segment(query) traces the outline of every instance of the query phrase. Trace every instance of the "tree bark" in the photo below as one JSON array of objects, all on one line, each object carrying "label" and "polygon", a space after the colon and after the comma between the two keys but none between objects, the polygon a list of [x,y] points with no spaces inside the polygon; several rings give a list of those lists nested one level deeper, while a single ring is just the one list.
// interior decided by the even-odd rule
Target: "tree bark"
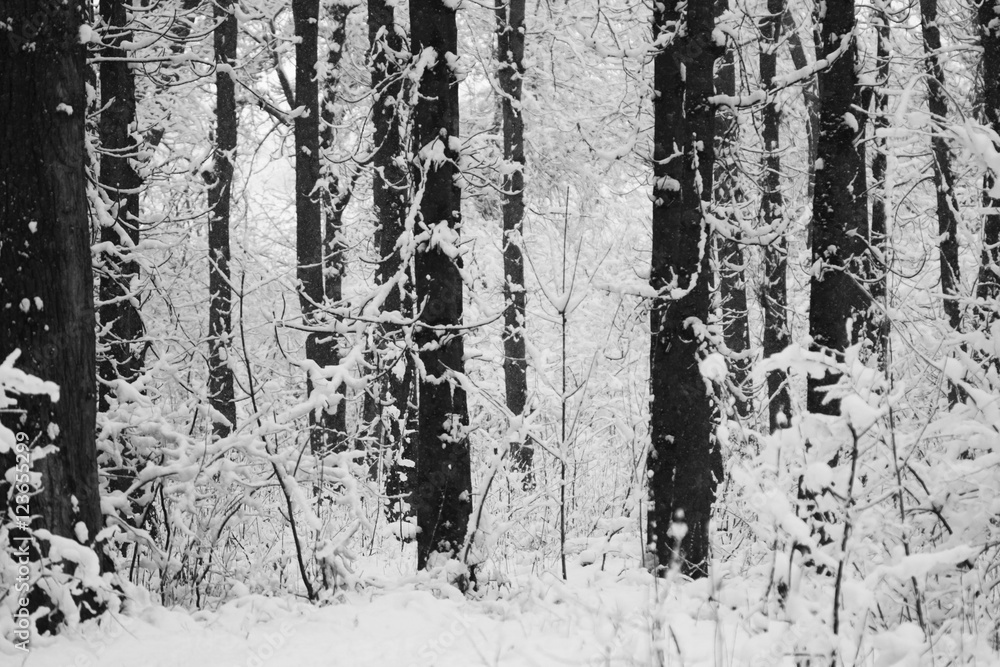
[{"label": "tree bark", "polygon": [[[81,3],[47,3],[44,8],[29,0],[10,0],[3,6],[8,28],[0,42],[0,190],[0,219],[3,225],[0,246],[0,358],[5,359],[17,348],[23,353],[16,363],[21,370],[60,385],[58,402],[46,396],[18,396],[17,410],[0,411],[0,420],[10,431],[24,433],[33,451],[53,445],[59,449],[33,462],[32,471],[41,474],[41,488],[30,498],[31,528],[50,530],[53,534],[91,544],[102,527],[95,439],[96,414],[94,300],[85,170],[86,54],[78,33],[84,20]],[[0,514],[6,521],[9,483],[0,481]],[[12,462],[9,455],[0,465],[4,471]]]},{"label": "tree bark", "polygon": [[[867,313],[870,298],[862,282],[869,274],[869,226],[866,197],[866,169],[863,143],[857,137],[864,129],[857,109],[860,105],[859,82],[855,67],[856,45],[854,38],[854,0],[828,0],[820,32],[827,39],[818,46],[820,57],[834,59],[819,75],[820,117],[818,160],[813,211],[813,265],[810,283],[810,332],[813,348],[839,360],[848,346],[863,338],[875,342],[869,330]],[[838,374],[828,371],[822,378],[809,377],[807,403],[809,412],[834,415],[839,414],[839,401],[827,400],[824,388],[837,382]]]},{"label": "tree bark", "polygon": [[[295,159],[297,276],[299,283],[299,302],[304,326],[316,329],[325,323],[324,254],[321,196],[316,191],[321,171],[319,82],[317,73],[319,0],[293,0],[292,5],[294,27],[296,38],[295,105],[300,111],[294,120]],[[323,368],[338,361],[336,342],[332,333],[313,331],[307,334],[305,354],[308,366],[306,382],[307,398],[313,396]],[[329,452],[342,436],[337,431],[337,408],[329,410],[324,407],[309,411],[310,447],[314,455],[321,456]]]},{"label": "tree bark", "polygon": [[[890,75],[889,30],[888,17],[883,9],[878,9],[875,14],[878,21],[876,51],[878,81],[873,90],[874,102],[872,128],[874,136],[874,152],[871,163],[873,187],[871,229],[871,249],[874,255],[872,265],[874,275],[868,284],[873,303],[884,303],[887,295],[888,268],[887,263],[887,224],[888,218],[885,193],[886,187],[888,143],[883,131],[889,129],[888,108],[888,97],[885,92]],[[889,320],[884,314],[878,314],[876,351],[881,369],[886,369],[888,352]]]},{"label": "tree bark", "polygon": [[[987,210],[983,226],[983,247],[977,284],[976,296],[979,303],[979,326],[986,329],[997,317],[997,299],[1000,295],[1000,198],[994,194],[998,183],[997,175],[987,170],[983,184],[983,205]],[[995,132],[1000,133],[1000,26],[997,22],[996,0],[984,0],[978,7],[977,14],[982,50],[982,114],[984,123]]]},{"label": "tree bark", "polygon": [[[933,175],[936,194],[936,211],[938,220],[940,273],[944,309],[950,328],[959,332],[961,325],[961,312],[958,296],[960,283],[956,213],[958,206],[955,194],[950,152],[943,132],[935,131],[932,137]],[[943,71],[940,62],[941,37],[937,22],[937,0],[920,0],[921,26],[924,46],[928,88],[928,110],[936,123],[947,123],[948,109]]]},{"label": "tree bark", "polygon": [[[335,307],[342,299],[344,267],[344,246],[342,232],[343,214],[350,200],[352,183],[344,183],[336,172],[332,156],[335,140],[337,90],[346,39],[346,19],[353,7],[334,3],[328,8],[327,60],[322,95],[319,157],[321,161],[320,170],[324,186],[321,191],[323,222],[322,272],[323,276],[323,305],[328,309]],[[335,407],[320,415],[321,432],[326,439],[322,444],[324,451],[342,451],[346,445],[346,414],[345,387],[336,389],[340,399]],[[318,359],[314,359],[319,367],[337,366],[340,362],[339,337],[332,333],[323,335],[317,346]],[[335,321],[327,317],[325,321],[331,324]]]},{"label": "tree bark", "polygon": [[[654,58],[654,162],[651,285],[658,292],[651,309],[651,446],[647,461],[650,502],[648,514],[649,549],[656,573],[662,576],[675,561],[687,575],[699,577],[707,574],[709,555],[709,521],[717,483],[721,475],[721,458],[713,436],[713,405],[699,369],[700,349],[706,344],[694,324],[709,322],[709,232],[704,212],[712,196],[714,111],[707,99],[713,92],[713,70],[717,52],[712,37],[714,24],[712,3],[669,2],[654,5],[653,38],[662,48]],[[674,523],[686,523],[683,540],[677,540]],[[677,31],[682,20],[687,30]]]},{"label": "tree bark", "polygon": [[[746,260],[740,239],[718,236],[716,240],[722,315],[723,340],[731,355],[728,361],[730,378],[733,390],[736,416],[744,426],[751,416],[753,406],[750,373],[751,368],[748,306],[746,286]],[[718,207],[732,211],[731,219],[735,220],[735,209],[743,197],[738,182],[737,148],[739,127],[733,109],[721,107],[716,118],[717,130],[715,162],[715,201]],[[735,55],[732,48],[727,48],[716,73],[718,94],[736,96],[736,72]],[[716,15],[721,16],[728,8],[728,0],[716,0]]]},{"label": "tree bark", "polygon": [[423,64],[413,113],[412,148],[414,203],[419,202],[413,230],[417,245],[414,259],[419,317],[414,334],[422,367],[420,375],[416,464],[411,501],[418,521],[418,568],[436,567],[458,554],[466,536],[471,508],[471,480],[466,393],[452,373],[464,373],[464,344],[461,329],[463,306],[463,283],[459,272],[458,237],[461,219],[461,190],[454,180],[457,175],[459,112],[457,76],[450,62],[458,55],[455,5],[437,0],[410,0],[411,43],[414,60]]},{"label": "tree bark", "polygon": [[[986,329],[997,317],[998,307],[996,302],[1000,294],[1000,196],[996,196],[998,183],[997,174],[987,171],[984,177],[983,190],[983,205],[987,210],[983,225],[983,244],[976,295],[979,305],[979,327]],[[997,1],[985,0],[978,5],[977,15],[983,52],[982,61],[982,113],[984,123],[995,132],[1000,133],[1000,26],[997,22]]]},{"label": "tree bark", "polygon": [[[527,398],[527,362],[525,334],[526,297],[523,254],[524,180],[524,119],[521,111],[525,44],[525,0],[507,0],[506,4],[497,5],[497,29],[498,79],[500,91],[505,168],[502,186],[504,293],[504,330],[503,334],[505,393],[507,407],[515,419],[523,419]],[[522,484],[525,491],[533,488],[533,450],[526,442],[519,440],[511,444],[511,469],[524,474]]]},{"label": "tree bark", "polygon": [[[413,316],[412,288],[396,245],[404,229],[407,205],[409,177],[402,158],[399,109],[402,104],[402,80],[397,56],[404,48],[396,24],[393,7],[384,0],[368,0],[368,19],[371,81],[375,99],[372,110],[373,138],[375,149],[373,160],[373,201],[377,223],[375,243],[379,256],[375,279],[380,286],[392,284],[383,303],[383,313],[397,313],[402,317]],[[375,366],[380,372],[374,387],[365,395],[365,423],[375,424],[374,432],[379,442],[378,455],[384,466],[390,518],[396,519],[407,514],[403,507],[412,482],[400,461],[414,459],[410,434],[417,429],[413,376],[414,366],[401,326],[385,321],[377,334]]]},{"label": "tree bark", "polygon": [[138,307],[137,281],[139,276],[139,264],[131,257],[139,238],[139,196],[142,180],[131,164],[137,157],[138,144],[133,133],[136,116],[135,80],[120,43],[133,38],[128,26],[127,5],[121,0],[100,0],[100,14],[106,28],[104,56],[110,59],[100,62],[101,113],[99,123],[101,153],[99,180],[114,224],[100,228],[100,239],[106,248],[101,255],[104,272],[101,277],[99,291],[100,305],[98,312],[101,327],[103,352],[99,356],[99,411],[108,411],[114,380],[136,381],[142,369],[141,337],[145,331]]},{"label": "tree bark", "polygon": [[[764,248],[764,263],[765,283],[763,287],[763,354],[766,359],[784,350],[791,343],[787,311],[787,237],[783,229],[776,238]],[[784,219],[784,200],[780,187],[781,164],[780,157],[780,117],[775,100],[772,96],[761,106],[763,153],[760,222],[765,229],[780,229]],[[767,13],[760,22],[762,41],[759,57],[761,85],[764,89],[771,88],[776,74],[777,49],[782,23],[782,17],[787,15],[785,0],[768,0]],[[786,372],[772,369],[767,375],[769,403],[769,428],[772,433],[790,424],[791,404]]]},{"label": "tree bark", "polygon": [[236,413],[233,371],[231,365],[231,322],[232,294],[230,264],[230,239],[231,203],[235,153],[237,145],[237,119],[234,75],[232,71],[237,56],[237,21],[233,12],[233,0],[221,0],[215,6],[215,20],[219,22],[214,34],[216,73],[216,142],[213,167],[205,176],[208,182],[209,228],[209,282],[210,302],[209,325],[209,393],[210,403],[216,415],[213,421],[213,433],[220,438],[228,436],[236,426]]}]

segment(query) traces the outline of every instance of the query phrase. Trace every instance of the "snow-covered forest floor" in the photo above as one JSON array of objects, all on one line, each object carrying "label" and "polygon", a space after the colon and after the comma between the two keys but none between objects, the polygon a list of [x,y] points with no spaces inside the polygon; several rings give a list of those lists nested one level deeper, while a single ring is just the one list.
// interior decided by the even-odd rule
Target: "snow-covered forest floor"
[{"label": "snow-covered forest floor", "polygon": [[[641,569],[625,569],[617,562],[601,571],[598,565],[572,568],[568,583],[553,574],[527,575],[468,600],[452,587],[418,577],[340,595],[328,605],[318,607],[294,599],[247,595],[214,609],[194,613],[136,601],[122,612],[86,624],[55,638],[38,639],[28,656],[18,660],[18,653],[6,654],[25,666],[100,665],[110,667],[206,665],[260,667],[298,667],[308,665],[396,666],[403,667],[578,665],[778,665],[791,656],[800,640],[787,623],[756,623],[746,618],[753,587],[744,582],[734,586],[716,578],[716,596],[709,581],[685,582],[657,580]],[[921,641],[900,648],[892,644],[880,664],[894,664],[911,652],[921,653]]]},{"label": "snow-covered forest floor", "polygon": [[[0,663],[29,666],[176,667],[205,664],[220,667],[300,667],[316,665],[404,667],[680,665],[688,667],[742,665],[758,667],[824,663],[827,648],[819,617],[813,632],[808,617],[824,611],[799,602],[768,618],[766,572],[757,569],[738,576],[731,565],[715,562],[711,579],[691,582],[676,576],[660,579],[615,557],[586,566],[572,564],[565,582],[554,572],[520,572],[498,585],[495,581],[468,598],[453,587],[422,574],[400,577],[370,576],[366,587],[340,593],[320,607],[294,598],[246,594],[220,606],[195,612],[158,605],[137,588],[122,610],[82,624],[58,636],[36,638],[29,653],[0,646]],[[875,637],[840,637],[840,650],[851,656],[850,664],[903,667],[922,664],[934,655],[949,664],[961,650],[967,664],[996,665],[995,654],[970,633],[967,646],[927,645],[918,626],[905,623]]]}]

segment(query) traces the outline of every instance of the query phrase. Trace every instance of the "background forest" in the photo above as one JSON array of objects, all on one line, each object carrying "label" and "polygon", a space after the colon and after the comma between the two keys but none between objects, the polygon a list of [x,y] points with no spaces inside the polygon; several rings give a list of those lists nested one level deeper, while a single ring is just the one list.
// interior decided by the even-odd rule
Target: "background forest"
[{"label": "background forest", "polygon": [[[0,653],[12,654],[80,622],[153,604],[209,611],[263,595],[334,606],[402,587],[487,606],[493,614],[591,598],[573,590],[642,591],[627,622],[600,614],[598,664],[916,664],[995,663],[1000,657],[1000,305],[1000,3],[955,0],[789,2],[785,0],[536,1],[106,0],[75,5],[47,0],[0,0],[0,461],[6,474],[0,482]],[[678,614],[712,626],[683,635]]]}]

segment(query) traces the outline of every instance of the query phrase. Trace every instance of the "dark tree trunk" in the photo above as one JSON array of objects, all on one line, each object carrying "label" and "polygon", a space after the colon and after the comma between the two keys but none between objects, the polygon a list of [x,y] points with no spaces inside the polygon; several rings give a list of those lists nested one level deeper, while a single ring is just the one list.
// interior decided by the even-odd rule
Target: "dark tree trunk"
[{"label": "dark tree trunk", "polygon": [[[872,198],[871,247],[874,256],[872,262],[873,276],[868,285],[872,300],[875,304],[884,304],[887,294],[888,269],[887,264],[887,213],[884,193],[887,169],[887,138],[881,131],[889,129],[888,110],[888,97],[884,91],[888,85],[890,70],[890,56],[888,47],[889,33],[888,19],[884,11],[876,10],[876,17],[879,22],[876,49],[878,82],[873,90],[874,102],[872,128],[874,135],[874,152],[871,164],[873,187],[875,194]],[[889,321],[876,305],[873,310],[878,316],[876,351],[880,367],[886,370],[888,350]]]},{"label": "dark tree trunk", "polygon": [[[997,318],[997,299],[1000,295],[1000,197],[994,196],[998,183],[997,174],[987,171],[983,185],[983,205],[988,211],[984,217],[983,246],[976,295],[979,302],[979,326],[985,328]],[[997,24],[996,3],[991,0],[984,0],[978,7],[978,19],[982,49],[982,113],[984,123],[994,131],[1000,133],[1000,28]]]},{"label": "dark tree trunk", "polygon": [[[813,215],[813,267],[810,283],[810,332],[813,349],[825,352],[835,359],[841,359],[845,348],[862,338],[871,338],[868,323],[869,295],[862,283],[869,274],[868,244],[869,234],[866,197],[866,169],[863,142],[858,141],[859,131],[864,132],[859,110],[860,102],[858,75],[855,68],[856,44],[850,36],[854,26],[854,0],[827,0],[821,31],[826,40],[818,46],[820,58],[835,58],[819,75],[820,113],[820,129]],[[820,378],[809,377],[807,404],[810,412],[839,415],[839,401],[827,401],[823,388],[837,382],[837,374],[829,372]],[[850,41],[840,56],[832,55],[842,47],[842,37]]]},{"label": "dark tree trunk", "polygon": [[[504,367],[506,405],[515,419],[523,417],[527,399],[527,366],[525,332],[526,297],[522,243],[524,208],[524,121],[521,111],[525,41],[525,0],[508,0],[497,7],[497,29],[498,79],[501,96],[501,103],[504,158],[507,164],[502,183],[504,290]],[[533,450],[526,442],[517,441],[511,444],[511,468],[524,474],[523,487],[527,491],[535,486],[532,471]]]},{"label": "dark tree trunk", "polygon": [[[749,319],[744,251],[740,239],[718,236],[717,241],[719,284],[721,300],[723,339],[732,356],[729,360],[729,372],[734,394],[735,415],[744,426],[752,414],[752,388],[750,380],[751,359],[750,354]],[[735,220],[735,209],[743,198],[738,182],[737,148],[739,128],[733,108],[721,107],[718,114],[715,165],[715,199],[717,206],[734,212],[730,219]],[[736,96],[736,67],[733,49],[728,47],[716,72],[718,94]],[[720,15],[728,9],[727,0],[716,0],[716,15]]]},{"label": "dark tree trunk", "polygon": [[[413,111],[412,157],[415,198],[419,205],[413,230],[417,245],[415,256],[416,291],[419,319],[414,334],[423,368],[420,374],[416,463],[411,501],[418,522],[418,568],[440,566],[443,559],[455,557],[463,545],[471,511],[471,479],[466,396],[463,387],[451,374],[464,372],[464,344],[461,329],[463,306],[463,283],[459,271],[460,257],[451,258],[442,243],[456,249],[461,219],[461,191],[455,182],[459,126],[458,81],[447,59],[458,54],[456,16],[453,5],[435,0],[410,0],[411,41],[413,57],[426,63],[418,82],[419,96]],[[438,241],[430,244],[432,234]]]},{"label": "dark tree trunk", "polygon": [[[712,2],[687,3],[684,36],[676,34],[685,2],[668,1],[654,6],[653,37],[664,46],[654,59],[654,164],[651,284],[658,292],[651,310],[651,447],[647,461],[650,502],[648,514],[649,549],[657,574],[664,575],[672,562],[680,561],[684,573],[697,577],[706,575],[709,558],[709,521],[722,461],[713,436],[713,404],[699,370],[701,339],[691,321],[708,322],[710,305],[707,225],[703,214],[712,197],[714,110],[707,99],[713,92],[713,71],[717,48],[711,38],[714,24]],[[678,544],[671,529],[675,522],[687,524],[684,539]]]},{"label": "dark tree trunk", "polygon": [[208,197],[209,211],[209,282],[210,302],[209,325],[209,395],[211,405],[216,414],[212,430],[217,437],[227,437],[236,426],[236,413],[233,372],[231,366],[231,320],[232,298],[230,263],[230,230],[232,189],[235,153],[237,144],[237,117],[235,95],[235,83],[230,68],[235,65],[237,44],[237,20],[232,12],[233,0],[221,0],[215,7],[215,18],[218,23],[214,36],[216,66],[223,66],[216,73],[216,144],[213,169],[205,175],[209,185]]},{"label": "dark tree trunk", "polygon": [[[17,409],[0,411],[3,425],[16,433],[23,433],[32,450],[54,445],[59,449],[32,463],[33,471],[41,474],[41,488],[30,499],[31,525],[70,539],[79,538],[78,524],[82,522],[90,545],[102,527],[95,436],[96,413],[94,299],[85,169],[86,66],[84,46],[79,43],[79,27],[84,21],[80,3],[47,3],[44,13],[29,0],[10,0],[3,5],[8,28],[0,45],[0,219],[3,229],[0,239],[0,360],[20,348],[19,369],[59,385],[58,402],[48,396],[18,395]],[[9,484],[0,481],[0,514],[6,522]],[[4,472],[14,461],[8,455],[0,464]]]},{"label": "dark tree trunk", "polygon": [[[770,230],[781,230],[772,242],[764,248],[763,322],[763,353],[766,358],[783,351],[791,343],[787,310],[787,238],[784,228],[784,201],[780,186],[781,165],[780,158],[780,116],[774,98],[769,98],[761,109],[763,152],[760,222],[763,227]],[[772,86],[776,73],[776,51],[782,23],[781,16],[787,16],[785,0],[768,0],[767,11],[760,24],[762,39],[759,61],[762,88],[768,89]],[[769,405],[769,429],[773,432],[788,425],[791,417],[791,404],[786,372],[774,369],[767,374]]]},{"label": "dark tree trunk", "polygon": [[[342,233],[343,214],[350,200],[352,183],[343,184],[335,169],[332,154],[334,147],[336,118],[335,109],[341,64],[346,38],[346,19],[352,7],[338,4],[329,6],[326,75],[323,81],[319,156],[322,161],[320,169],[325,185],[322,191],[323,235],[322,265],[324,306],[329,309],[334,307],[341,301],[344,270],[344,247]],[[346,444],[346,414],[345,387],[336,389],[340,399],[335,407],[320,416],[320,430],[324,438],[322,445],[324,451],[342,451]],[[317,365],[321,367],[337,366],[340,362],[338,337],[332,333],[323,335],[317,344]],[[327,317],[325,321],[331,324],[335,321]]]},{"label": "dark tree trunk", "polygon": [[[408,198],[408,173],[401,164],[402,150],[398,110],[402,102],[402,82],[397,55],[403,51],[402,39],[397,31],[393,7],[384,0],[368,0],[368,22],[371,57],[370,72],[375,98],[372,111],[373,135],[375,150],[373,161],[373,200],[377,222],[375,241],[380,260],[375,272],[378,285],[391,285],[383,303],[383,312],[410,316],[413,308],[411,291],[400,255],[395,246],[403,230]],[[404,339],[402,327],[386,322],[378,333],[376,366],[381,371],[378,379],[365,398],[365,422],[375,425],[374,431],[379,441],[379,455],[386,471],[386,493],[389,497],[390,514],[394,519],[403,515],[400,499],[409,492],[411,480],[398,462],[403,459],[413,460],[410,432],[417,430],[415,400],[411,401],[413,369],[414,365]],[[403,373],[395,372],[400,365]]]},{"label": "dark tree trunk", "polygon": [[[979,305],[979,326],[986,329],[997,317],[997,299],[1000,295],[1000,198],[992,194],[997,188],[998,181],[997,174],[987,171],[984,177],[983,190],[983,205],[988,211],[984,218],[983,235],[983,246],[976,295]],[[997,18],[994,1],[984,0],[978,7],[978,20],[983,51],[982,62],[982,114],[984,123],[995,132],[1000,132],[1000,29],[995,22]]]},{"label": "dark tree trunk", "polygon": [[125,3],[120,0],[101,0],[100,13],[106,28],[104,40],[108,46],[101,55],[113,59],[100,62],[101,111],[99,125],[101,151],[99,180],[115,225],[101,227],[100,238],[107,249],[101,255],[104,272],[101,277],[99,291],[100,305],[98,313],[101,326],[103,351],[99,365],[99,410],[107,411],[113,390],[112,382],[118,378],[132,383],[143,369],[140,341],[144,331],[134,284],[139,275],[139,264],[131,257],[139,238],[139,192],[143,182],[130,163],[136,159],[137,143],[132,133],[136,116],[135,84],[130,65],[124,61],[125,53],[120,47],[121,41],[133,39],[131,31],[126,29],[128,17]]},{"label": "dark tree trunk", "polygon": [[[295,106],[303,111],[294,120],[297,260],[297,275],[299,282],[299,302],[304,325],[316,329],[325,323],[324,254],[321,196],[314,191],[320,177],[320,121],[319,82],[317,78],[319,0],[292,0],[294,28],[296,37]],[[310,367],[307,373],[306,386],[307,400],[311,400],[324,367],[339,362],[335,336],[331,333],[312,331],[306,337],[306,360]],[[321,407],[310,411],[310,447],[315,455],[321,456],[330,451],[341,436],[337,431],[337,409],[329,410]]]},{"label": "dark tree trunk", "polygon": [[[961,325],[961,311],[958,299],[960,278],[958,261],[959,246],[958,242],[956,213],[958,205],[955,196],[951,157],[945,137],[941,131],[935,131],[932,137],[933,173],[936,196],[936,208],[939,230],[939,258],[944,310],[951,328],[957,332]],[[937,22],[937,0],[920,0],[921,24],[924,45],[928,87],[928,110],[936,123],[942,124],[947,122],[948,109],[943,71],[940,62],[941,37]]]}]

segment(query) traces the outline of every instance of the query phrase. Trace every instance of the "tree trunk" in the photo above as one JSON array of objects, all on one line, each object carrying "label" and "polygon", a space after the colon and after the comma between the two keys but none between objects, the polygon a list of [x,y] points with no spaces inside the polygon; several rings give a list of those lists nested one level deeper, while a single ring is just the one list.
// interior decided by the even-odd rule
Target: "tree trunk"
[{"label": "tree trunk", "polygon": [[[877,75],[878,81],[873,90],[874,102],[872,128],[874,135],[874,152],[871,165],[874,194],[872,198],[871,246],[874,256],[872,266],[874,275],[868,284],[872,302],[884,304],[887,294],[888,269],[887,264],[887,226],[886,187],[888,143],[883,131],[889,129],[888,108],[888,97],[884,91],[888,85],[890,70],[890,55],[888,47],[889,33],[888,17],[883,9],[878,9],[875,16],[879,22],[876,47]],[[881,369],[886,369],[888,350],[889,320],[883,313],[878,316],[876,351]]]},{"label": "tree trunk", "polygon": [[[321,194],[324,225],[323,230],[322,270],[323,276],[323,303],[326,308],[333,308],[341,301],[344,270],[344,246],[342,234],[342,217],[351,196],[352,183],[343,184],[334,167],[332,153],[334,148],[336,119],[335,109],[341,64],[346,38],[346,19],[353,7],[336,4],[330,6],[328,15],[327,60],[322,95],[319,157],[321,161],[320,170],[324,184]],[[320,415],[321,430],[326,439],[323,443],[324,451],[342,451],[346,444],[346,412],[345,389],[342,385],[336,390],[340,398],[336,407]],[[318,358],[314,360],[321,367],[337,366],[340,362],[338,335],[324,334],[317,346]],[[327,317],[326,321],[332,324],[334,320]]]},{"label": "tree trunk", "polygon": [[[960,283],[956,213],[958,206],[955,196],[950,154],[946,140],[941,131],[935,130],[932,137],[932,150],[934,165],[933,175],[936,194],[936,211],[938,220],[940,273],[944,310],[951,328],[957,332],[961,325],[961,312],[958,297]],[[928,78],[928,110],[936,123],[942,124],[947,122],[948,109],[943,71],[940,62],[941,37],[937,22],[937,0],[920,0],[921,27],[926,57],[925,62]]]},{"label": "tree trunk", "polygon": [[[787,236],[783,229],[776,238],[764,248],[764,263],[765,283],[763,287],[763,353],[765,358],[775,355],[785,349],[791,342],[787,312]],[[784,215],[784,201],[780,186],[781,165],[780,158],[780,116],[775,100],[772,96],[761,107],[763,152],[760,224],[768,230],[783,228]],[[781,16],[788,16],[784,0],[768,0],[767,13],[760,23],[762,42],[759,57],[761,84],[765,90],[772,86],[776,73],[776,50],[782,25]],[[791,404],[786,372],[772,369],[767,376],[769,403],[769,428],[772,433],[788,425],[791,417]]]},{"label": "tree trunk", "polygon": [[[730,353],[729,370],[734,396],[735,413],[741,424],[746,426],[752,412],[752,386],[750,380],[751,359],[750,354],[749,317],[746,287],[746,260],[740,239],[718,236],[717,241],[719,284],[721,300],[723,340]],[[717,124],[715,166],[715,201],[717,206],[732,211],[731,220],[736,220],[735,209],[743,197],[738,184],[737,148],[739,128],[733,108],[721,107],[716,120]],[[727,48],[716,73],[718,94],[736,96],[736,73],[735,56],[732,48]],[[729,8],[727,0],[716,0],[716,15],[719,16]]]},{"label": "tree trunk", "polygon": [[[525,40],[525,0],[507,0],[506,4],[497,5],[497,28],[498,80],[500,89],[505,168],[502,186],[504,289],[504,331],[503,335],[506,406],[516,420],[523,418],[527,399],[527,368],[525,330],[526,297],[523,254],[524,180],[524,120],[521,112]],[[519,440],[511,444],[511,468],[524,474],[522,485],[526,491],[534,487],[532,470],[533,450],[526,442]]]},{"label": "tree trunk", "polygon": [[[854,28],[854,0],[828,0],[821,31],[827,40],[818,46],[820,57],[834,59],[819,75],[820,127],[813,218],[813,266],[810,283],[810,332],[813,348],[839,360],[848,346],[865,337],[874,342],[869,330],[867,313],[870,297],[861,283],[869,274],[868,248],[869,231],[866,196],[866,170],[863,142],[858,141],[858,133],[864,129],[857,108],[860,104],[858,75],[855,68],[856,44],[852,35]],[[824,388],[837,382],[838,374],[829,372],[820,378],[809,377],[807,403],[810,412],[839,415],[839,401],[826,401]]]},{"label": "tree trunk", "polygon": [[[979,326],[986,329],[997,317],[997,299],[1000,295],[1000,197],[995,196],[998,183],[997,174],[987,171],[984,177],[983,190],[983,204],[987,211],[984,219],[983,244],[976,296],[979,301]],[[982,61],[982,113],[984,123],[996,133],[1000,133],[1000,27],[996,23],[996,1],[984,0],[978,7],[977,15],[983,52]]]},{"label": "tree trunk", "polygon": [[459,141],[459,107],[457,79],[449,60],[458,55],[455,5],[434,0],[410,0],[411,41],[413,57],[424,64],[418,83],[419,94],[413,111],[412,156],[415,206],[419,202],[413,229],[417,246],[415,256],[416,290],[419,318],[414,334],[422,367],[420,375],[416,464],[411,501],[418,521],[418,568],[435,567],[456,556],[464,543],[471,511],[471,480],[466,393],[452,373],[464,373],[464,343],[461,330],[463,303],[463,283],[459,271],[461,261],[457,247],[461,218],[461,191],[456,182]]},{"label": "tree trunk", "polygon": [[[695,577],[706,575],[709,558],[709,520],[721,469],[720,453],[713,439],[713,405],[699,370],[699,347],[705,344],[692,322],[708,323],[710,305],[707,224],[703,213],[712,196],[714,111],[706,99],[713,93],[713,69],[717,49],[712,38],[714,24],[712,3],[687,3],[685,32],[677,33],[684,3],[671,0],[654,6],[653,38],[664,47],[654,58],[654,162],[651,285],[658,293],[651,310],[651,448],[646,462],[649,490],[648,533],[655,571],[662,576],[673,562],[680,562],[683,572]],[[674,523],[686,523],[683,540],[675,540]]]},{"label": "tree trunk", "polygon": [[[299,302],[304,326],[317,329],[325,323],[323,311],[325,306],[322,208],[319,194],[314,192],[320,177],[320,122],[319,83],[317,79],[319,0],[292,0],[294,28],[296,37],[295,106],[302,111],[294,120],[297,261],[297,275],[299,282]],[[324,367],[338,362],[335,337],[330,333],[314,331],[307,334],[305,354],[308,366],[306,384],[307,401],[312,399]],[[338,442],[337,423],[337,407],[329,412],[325,407],[311,410],[309,415],[311,452],[319,457],[325,454]]]},{"label": "tree trunk", "polygon": [[235,154],[237,143],[237,120],[234,75],[230,72],[236,60],[237,38],[237,20],[232,12],[233,0],[221,0],[215,7],[215,19],[219,24],[215,31],[214,40],[216,66],[216,145],[213,168],[204,176],[208,182],[209,226],[208,238],[210,267],[209,274],[210,307],[209,320],[209,392],[211,405],[216,414],[213,421],[213,433],[220,438],[228,436],[236,426],[236,413],[233,372],[232,368],[231,329],[232,292],[230,268],[230,217]]},{"label": "tree trunk", "polygon": [[[31,527],[92,544],[102,526],[95,440],[96,414],[94,300],[85,168],[86,61],[78,30],[84,21],[81,3],[47,4],[43,19],[34,1],[10,0],[3,7],[8,28],[0,44],[0,191],[0,218],[4,227],[0,240],[0,292],[3,315],[0,319],[0,360],[19,348],[22,353],[16,364],[21,370],[60,385],[58,402],[45,395],[18,395],[17,410],[0,411],[0,422],[14,433],[23,433],[33,451],[54,445],[59,449],[31,463],[34,472],[41,474],[41,488],[30,499]],[[7,518],[9,483],[0,481],[0,516]],[[3,470],[14,463],[9,455],[0,465]]]},{"label": "tree trunk", "polygon": [[130,162],[136,159],[138,145],[133,134],[136,115],[135,83],[130,66],[120,45],[123,41],[132,39],[132,32],[126,29],[128,22],[126,4],[120,0],[101,0],[100,13],[106,28],[104,57],[111,59],[100,62],[101,111],[99,125],[101,151],[99,180],[114,223],[100,229],[100,238],[106,249],[101,256],[104,272],[101,277],[99,291],[100,305],[98,314],[101,325],[103,353],[99,357],[99,410],[108,411],[114,380],[135,381],[143,368],[140,340],[144,333],[135,286],[139,276],[139,264],[131,257],[139,238],[139,191],[143,183]]},{"label": "tree trunk", "polygon": [[[983,190],[983,204],[987,211],[984,219],[983,244],[976,296],[979,303],[979,326],[985,329],[997,318],[998,307],[996,302],[1000,294],[1000,197],[995,196],[998,183],[997,174],[987,171],[984,177]],[[982,61],[982,113],[984,123],[996,133],[1000,133],[1000,27],[996,23],[996,1],[984,0],[978,7],[977,15],[983,52]]]},{"label": "tree trunk", "polygon": [[[403,231],[407,205],[408,173],[402,160],[399,107],[402,103],[400,68],[396,58],[404,47],[396,26],[393,6],[382,0],[368,0],[368,22],[371,57],[370,71],[375,100],[372,111],[373,137],[375,148],[373,159],[373,201],[377,223],[375,242],[380,260],[376,268],[376,281],[382,286],[392,284],[386,295],[382,309],[384,313],[397,313],[402,317],[411,316],[413,309],[412,290],[396,244]],[[378,334],[375,366],[382,372],[365,399],[365,421],[369,424],[375,422],[375,432],[379,441],[379,456],[386,472],[386,493],[389,498],[389,514],[394,519],[405,515],[402,498],[409,493],[411,482],[399,461],[414,459],[410,434],[417,429],[415,403],[412,399],[414,366],[400,326],[386,321]]]}]

